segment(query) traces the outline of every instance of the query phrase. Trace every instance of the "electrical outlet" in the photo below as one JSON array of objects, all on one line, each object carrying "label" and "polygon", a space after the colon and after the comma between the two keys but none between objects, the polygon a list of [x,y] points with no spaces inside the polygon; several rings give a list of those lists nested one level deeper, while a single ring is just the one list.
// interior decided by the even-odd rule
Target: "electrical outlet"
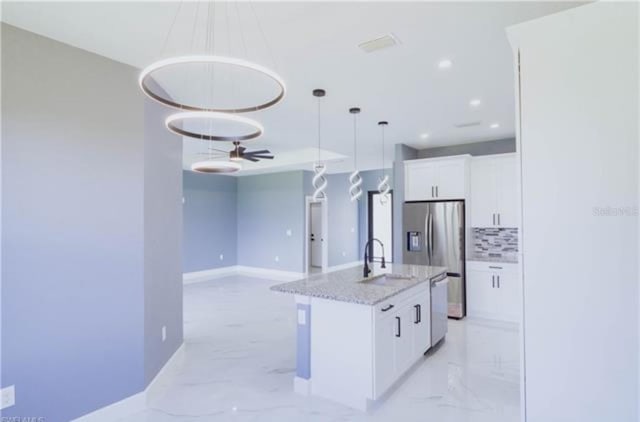
[{"label": "electrical outlet", "polygon": [[0,390],[1,397],[0,404],[0,409],[4,409],[15,405],[15,386],[11,385]]},{"label": "electrical outlet", "polygon": [[279,262],[279,256],[275,256],[275,262]]},{"label": "electrical outlet", "polygon": [[221,254],[220,253],[219,258],[221,261],[224,260],[224,256],[225,255]]},{"label": "electrical outlet", "polygon": [[162,336],[162,341],[164,342],[166,341],[167,335],[166,326],[162,326],[161,334]]},{"label": "electrical outlet", "polygon": [[293,236],[292,235],[292,231],[291,229],[287,229],[286,231],[286,235],[289,237]]}]

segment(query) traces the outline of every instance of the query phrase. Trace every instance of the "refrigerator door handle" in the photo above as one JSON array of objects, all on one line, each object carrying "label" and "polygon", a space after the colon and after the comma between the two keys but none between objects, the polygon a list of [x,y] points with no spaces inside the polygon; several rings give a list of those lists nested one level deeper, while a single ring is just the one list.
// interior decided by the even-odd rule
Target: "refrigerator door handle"
[{"label": "refrigerator door handle", "polygon": [[426,232],[426,237],[425,241],[426,245],[428,262],[426,263],[431,266],[431,213],[427,213],[425,220]]}]

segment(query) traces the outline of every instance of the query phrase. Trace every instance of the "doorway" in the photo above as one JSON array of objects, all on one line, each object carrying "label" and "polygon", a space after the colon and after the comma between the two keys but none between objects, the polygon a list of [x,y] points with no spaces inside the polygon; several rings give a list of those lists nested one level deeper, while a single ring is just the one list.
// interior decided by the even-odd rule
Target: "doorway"
[{"label": "doorway", "polygon": [[[382,195],[377,191],[368,191],[368,239],[377,238],[384,244],[384,254],[386,262],[393,262],[392,252],[393,248],[393,191],[389,192],[387,201],[382,201]],[[372,242],[369,246],[368,255],[378,262],[383,255],[382,247],[376,242]]]},{"label": "doorway", "polygon": [[306,201],[305,224],[305,251],[305,273],[326,272],[328,265],[328,240],[327,211],[327,203],[326,199],[322,201],[313,201],[312,197],[307,197]]}]

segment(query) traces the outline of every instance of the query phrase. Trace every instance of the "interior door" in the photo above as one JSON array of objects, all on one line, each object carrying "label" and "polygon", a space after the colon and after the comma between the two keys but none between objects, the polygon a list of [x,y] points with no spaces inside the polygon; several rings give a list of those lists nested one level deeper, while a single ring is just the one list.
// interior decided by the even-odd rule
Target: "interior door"
[{"label": "interior door", "polygon": [[370,191],[368,197],[369,213],[368,217],[369,225],[369,239],[376,238],[380,240],[384,246],[384,254],[380,245],[376,241],[370,244],[369,256],[375,257],[377,261],[384,255],[386,262],[392,262],[393,220],[393,191],[390,192],[386,201],[381,201],[382,195],[376,191]]},{"label": "interior door", "polygon": [[318,203],[310,203],[310,237],[309,241],[310,259],[310,266],[315,267],[322,267],[322,241],[323,243],[322,234],[322,204]]}]

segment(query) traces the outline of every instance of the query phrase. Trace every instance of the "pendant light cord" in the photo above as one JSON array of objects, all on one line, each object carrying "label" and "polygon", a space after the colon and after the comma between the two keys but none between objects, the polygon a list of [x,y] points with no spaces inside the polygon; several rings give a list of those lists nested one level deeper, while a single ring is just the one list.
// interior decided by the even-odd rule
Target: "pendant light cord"
[{"label": "pendant light cord", "polygon": [[353,122],[353,133],[354,139],[353,143],[354,151],[354,170],[357,170],[357,117],[355,112],[353,116],[354,117]]},{"label": "pendant light cord", "polygon": [[318,97],[318,106],[317,104],[318,112],[317,114],[318,118],[318,164],[320,164],[321,160],[321,120],[320,116],[321,112],[321,106],[320,101],[321,103],[321,97]]},{"label": "pendant light cord", "polygon": [[161,58],[164,54],[166,50],[167,45],[172,32],[183,4],[183,0],[180,0],[172,21],[172,22],[166,35],[160,52],[160,56]]},{"label": "pendant light cord", "polygon": [[385,125],[381,125],[382,133],[382,174],[384,177],[385,173],[385,129]]}]

